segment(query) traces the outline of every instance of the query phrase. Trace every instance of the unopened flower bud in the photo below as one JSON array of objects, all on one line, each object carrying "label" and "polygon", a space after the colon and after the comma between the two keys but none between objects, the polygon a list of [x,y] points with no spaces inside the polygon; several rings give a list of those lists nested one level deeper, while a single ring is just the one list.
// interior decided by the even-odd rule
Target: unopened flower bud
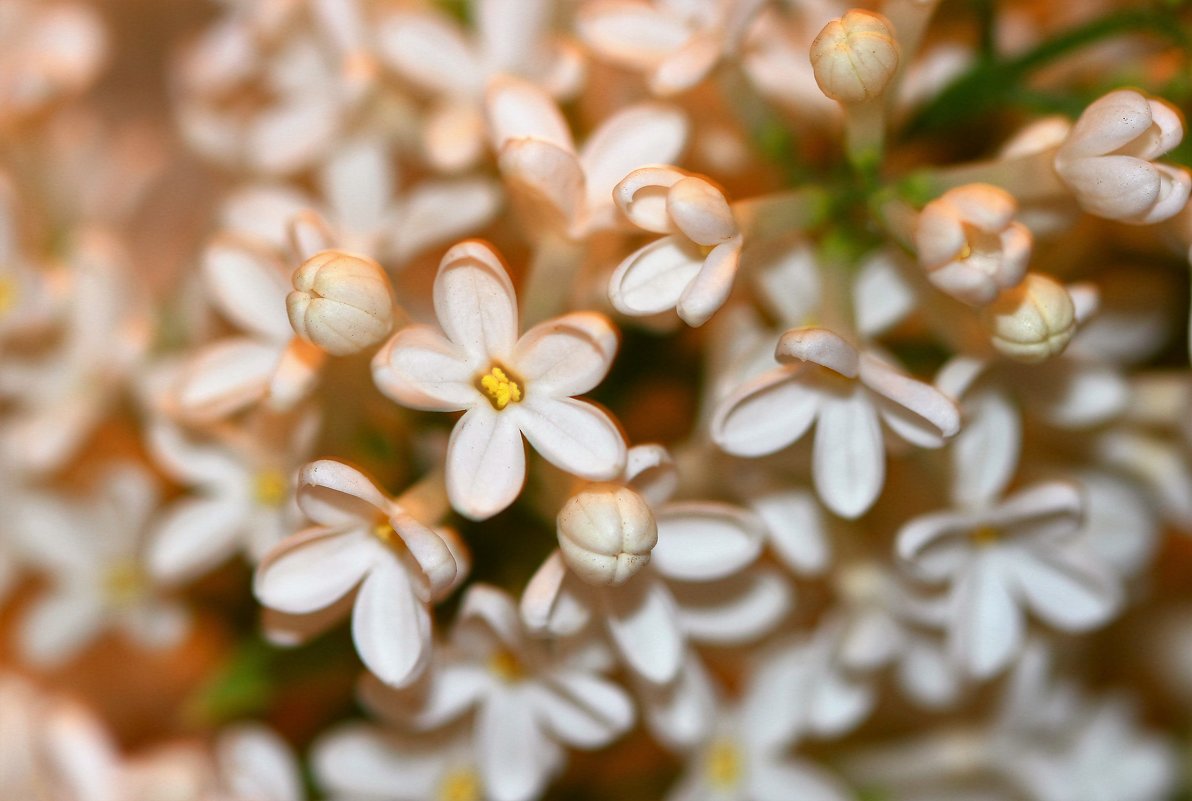
[{"label": "unopened flower bud", "polygon": [[623,584],[649,562],[651,552],[657,541],[657,527],[652,513],[642,497],[627,487],[610,484],[598,484],[571,497],[560,512],[557,521],[558,540],[563,558],[570,569],[587,583],[600,586],[615,586]]},{"label": "unopened flower bud", "polygon": [[287,296],[287,310],[291,324],[298,335],[332,355],[346,355],[358,352],[382,340],[389,332],[393,323],[393,297],[388,278],[379,264],[368,258],[334,250],[325,250],[316,254],[303,263],[293,276],[294,291]]},{"label": "unopened flower bud", "polygon": [[880,97],[895,74],[899,63],[899,48],[888,21],[880,14],[855,9],[847,12],[842,18],[829,22],[812,43],[810,57],[816,82],[825,95],[843,104],[854,105],[870,101]]},{"label": "unopened flower bud", "polygon": [[992,343],[999,352],[1011,359],[1025,363],[1039,363],[1063,351],[1076,329],[1075,307],[1070,296],[1063,286],[1054,280],[1041,274],[1030,273],[1020,285],[1004,292],[984,310],[984,320],[992,335]]},{"label": "unopened flower bud", "polygon": [[1018,207],[1013,197],[1003,189],[987,184],[968,184],[950,190],[926,205],[916,221],[914,239],[920,263],[927,272],[928,279],[941,290],[970,305],[984,305],[994,300],[1000,290],[1016,285],[1025,274],[1031,251],[1031,236],[1026,227],[1013,219]]}]

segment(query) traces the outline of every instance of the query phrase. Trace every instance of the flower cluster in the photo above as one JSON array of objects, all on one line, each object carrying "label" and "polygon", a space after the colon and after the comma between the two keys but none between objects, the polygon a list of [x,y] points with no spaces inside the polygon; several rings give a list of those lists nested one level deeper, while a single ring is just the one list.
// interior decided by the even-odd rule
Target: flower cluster
[{"label": "flower cluster", "polygon": [[875,1],[856,8],[831,0],[239,0],[117,4],[86,0],[0,0],[0,322],[0,638],[0,778],[5,798],[65,801],[535,801],[547,798],[800,801],[1162,801],[1181,790],[1179,746],[1192,710],[1187,536],[1192,532],[1192,387],[1186,273],[1192,260],[1192,181],[1182,113],[1192,108],[1192,19],[1185,4]]}]

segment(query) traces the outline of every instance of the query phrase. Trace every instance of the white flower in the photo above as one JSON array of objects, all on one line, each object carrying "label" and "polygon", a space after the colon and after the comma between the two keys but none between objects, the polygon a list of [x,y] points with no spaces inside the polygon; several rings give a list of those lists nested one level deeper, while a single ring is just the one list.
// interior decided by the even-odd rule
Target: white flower
[{"label": "white flower", "polygon": [[[648,564],[635,563],[635,573],[621,584],[609,584],[601,573],[593,584],[567,566],[566,558],[558,551],[548,557],[527,586],[521,604],[523,618],[531,629],[565,636],[575,634],[595,618],[606,627],[614,650],[636,675],[653,684],[666,684],[679,675],[687,639],[728,644],[750,641],[769,631],[791,607],[790,588],[782,577],[767,569],[748,569],[761,553],[765,526],[750,512],[724,503],[668,500],[677,483],[671,457],[660,446],[639,446],[630,450],[625,479],[631,489],[650,504],[657,529],[657,542],[651,550]],[[602,521],[612,529],[606,535],[608,542],[617,540],[622,522],[611,514]]]},{"label": "white flower", "polygon": [[255,574],[254,592],[263,605],[290,614],[309,614],[331,606],[358,587],[352,609],[352,638],[365,665],[386,683],[404,686],[417,678],[429,662],[432,628],[428,605],[445,597],[467,573],[468,562],[453,534],[446,530],[433,530],[389,498],[361,473],[340,462],[324,460],[308,464],[300,473],[297,497],[300,508],[317,525],[283,540],[264,557]]},{"label": "white flower", "polygon": [[147,567],[155,578],[164,582],[182,582],[208,571],[242,549],[253,564],[296,527],[300,519],[293,492],[298,467],[306,460],[316,429],[314,417],[307,415],[297,419],[257,417],[255,427],[209,441],[189,436],[181,428],[163,419],[150,422],[146,441],[158,466],[174,479],[195,492],[170,504],[152,526],[146,556]]},{"label": "white flower", "polygon": [[454,428],[448,448],[446,468],[447,491],[453,508],[471,519],[485,519],[506,508],[517,498],[526,475],[522,434],[545,459],[568,472],[592,480],[607,480],[619,474],[625,463],[625,442],[615,423],[602,409],[571,397],[592,390],[607,373],[617,346],[617,332],[603,315],[579,311],[539,324],[518,338],[518,316],[515,293],[504,264],[490,246],[475,240],[455,245],[442,259],[434,286],[435,310],[443,333],[423,324],[401,329],[373,359],[373,379],[385,395],[408,407],[438,411],[467,411]]},{"label": "white flower", "polygon": [[327,250],[316,254],[304,262],[292,276],[294,289],[287,297],[287,311],[290,322],[296,333],[332,355],[348,355],[372,346],[389,334],[393,324],[393,293],[387,276],[381,266],[371,259],[337,250]]},{"label": "white flower", "polygon": [[576,46],[551,33],[555,5],[547,0],[520,0],[515,14],[499,0],[472,0],[468,4],[476,35],[471,37],[444,14],[423,10],[402,9],[383,18],[378,28],[379,54],[401,75],[434,95],[434,103],[422,127],[423,147],[434,166],[447,172],[472,166],[482,154],[484,139],[483,94],[488,81],[499,74],[518,76],[534,82],[555,98],[573,95],[583,77],[583,62]]},{"label": "white flower", "polygon": [[647,165],[675,163],[684,147],[689,125],[681,112],[672,107],[650,102],[623,108],[600,125],[577,152],[565,118],[550,97],[530,83],[501,76],[490,83],[486,96],[486,110],[490,139],[513,200],[520,205],[530,230],[536,234],[553,234],[580,241],[595,231],[619,226],[612,193],[615,185],[633,170]]},{"label": "white flower", "polygon": [[1155,159],[1173,149],[1183,138],[1183,126],[1178,112],[1162,101],[1150,99],[1133,90],[1116,90],[1098,99],[1085,110],[1055,155],[1055,169],[1085,211],[1099,216],[1134,224],[1155,223],[1174,216],[1186,205],[1192,185],[1192,179],[1185,168],[1153,163]]},{"label": "white flower", "polygon": [[903,526],[897,534],[897,553],[925,580],[950,583],[947,623],[952,657],[976,678],[987,678],[1004,668],[1020,649],[1024,640],[1023,605],[1055,627],[1067,631],[1085,631],[1103,624],[1118,611],[1122,600],[1121,579],[1100,562],[1079,533],[1084,502],[1079,491],[1071,484],[1054,482],[1033,485],[999,502],[985,497],[982,505],[920,516]]},{"label": "white flower", "polygon": [[647,245],[624,259],[610,278],[609,296],[616,309],[631,316],[652,314],[675,308],[683,320],[694,327],[703,324],[729,298],[744,242],[733,213],[723,193],[704,178],[669,167],[648,167],[634,170],[617,184],[612,193],[619,208],[637,226],[666,236]]},{"label": "white flower", "polygon": [[989,184],[970,184],[950,190],[924,207],[915,223],[914,240],[920,263],[928,273],[929,280],[940,289],[970,305],[983,305],[993,301],[999,291],[1016,285],[1024,278],[1031,251],[1031,237],[1027,227],[1013,220],[1017,205],[1012,195]]},{"label": "white flower", "polygon": [[425,696],[415,699],[390,698],[379,701],[419,729],[436,729],[474,711],[474,746],[479,774],[488,796],[497,801],[525,801],[540,797],[550,777],[562,767],[559,744],[588,750],[603,747],[630,729],[634,719],[634,708],[625,690],[544,641],[531,639],[520,621],[513,600],[492,586],[477,584],[469,588],[448,646],[436,661]]},{"label": "white flower", "polygon": [[214,747],[217,770],[233,801],[302,801],[305,797],[299,765],[288,745],[273,731],[258,724],[239,724],[220,732]]},{"label": "white flower", "polygon": [[697,3],[657,0],[651,3],[632,0],[596,0],[582,5],[576,24],[579,35],[596,53],[614,63],[644,73],[651,91],[659,95],[677,94],[698,85],[724,57],[735,57],[753,20],[764,4],[764,0],[719,0]]},{"label": "white flower", "polygon": [[157,491],[148,474],[134,465],[107,465],[95,496],[83,499],[65,499],[41,493],[22,506],[23,519],[17,528],[21,547],[31,563],[47,573],[52,586],[25,613],[18,632],[18,644],[25,657],[34,664],[55,665],[70,659],[107,629],[115,627],[147,648],[169,648],[179,642],[188,629],[188,618],[180,607],[159,597],[141,561],[141,538],[148,518],[156,503]]},{"label": "white flower", "polygon": [[711,425],[712,437],[720,447],[737,456],[757,457],[778,451],[799,440],[815,423],[816,427],[813,461],[815,487],[822,500],[834,513],[851,518],[863,514],[877,499],[885,480],[885,459],[882,422],[898,436],[920,447],[938,447],[960,429],[959,413],[954,404],[939,391],[908,376],[870,352],[858,350],[835,333],[822,328],[796,328],[785,332],[774,350],[781,365],[745,382],[718,404]]}]

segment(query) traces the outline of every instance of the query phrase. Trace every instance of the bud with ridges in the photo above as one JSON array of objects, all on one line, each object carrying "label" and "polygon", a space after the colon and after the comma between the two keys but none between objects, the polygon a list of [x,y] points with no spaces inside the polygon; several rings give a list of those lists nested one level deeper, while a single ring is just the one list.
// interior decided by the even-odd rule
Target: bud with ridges
[{"label": "bud with ridges", "polygon": [[624,583],[649,563],[651,552],[657,541],[657,526],[650,508],[639,494],[624,486],[612,484],[597,484],[573,496],[560,511],[557,521],[557,534],[562,556],[568,567],[586,583],[599,586],[617,586]]},{"label": "bud with ridges", "polygon": [[393,323],[393,295],[387,276],[379,264],[368,258],[335,250],[326,250],[315,254],[300,266],[293,276],[294,291],[287,296],[287,310],[291,324],[297,334],[332,355],[346,355],[358,352],[381,341],[391,330]]},{"label": "bud with ridges", "polygon": [[828,23],[812,43],[810,57],[816,82],[825,95],[845,105],[854,105],[869,102],[880,98],[897,71],[899,60],[899,46],[887,21],[882,15],[855,9],[849,11],[841,18]]},{"label": "bud with ridges", "polygon": [[983,319],[991,333],[993,346],[1001,353],[1011,359],[1025,363],[1039,363],[1062,352],[1076,331],[1076,314],[1072,298],[1063,286],[1047,276],[1031,272],[1018,286],[1001,293],[997,299],[984,310]]}]

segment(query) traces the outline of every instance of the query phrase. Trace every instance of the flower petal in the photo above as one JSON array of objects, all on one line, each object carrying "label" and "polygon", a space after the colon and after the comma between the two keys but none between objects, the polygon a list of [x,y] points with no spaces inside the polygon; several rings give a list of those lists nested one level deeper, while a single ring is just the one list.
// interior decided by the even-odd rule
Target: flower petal
[{"label": "flower petal", "polygon": [[600,594],[604,604],[609,632],[618,651],[629,668],[644,679],[656,684],[664,684],[674,679],[682,666],[685,644],[674,600],[664,585],[651,574],[640,574],[619,587],[609,589]]},{"label": "flower petal", "polygon": [[424,181],[410,191],[393,224],[394,230],[398,231],[396,242],[396,259],[401,263],[429,248],[474,232],[492,219],[501,204],[500,186],[489,179],[466,178],[451,181]]},{"label": "flower petal", "polygon": [[748,381],[721,401],[715,410],[711,425],[711,437],[722,449],[736,456],[758,457],[779,451],[801,438],[815,421],[821,405],[821,395],[804,380],[803,372],[784,365],[768,371]]},{"label": "flower petal", "polygon": [[830,560],[831,548],[823,513],[813,494],[805,489],[770,492],[750,498],[750,505],[767,526],[770,542],[778,558],[796,573],[814,575],[823,572]]},{"label": "flower petal", "polygon": [[669,14],[663,9],[632,0],[600,0],[586,4],[579,9],[576,22],[577,31],[584,42],[601,56],[622,65],[635,68],[651,68],[672,52],[678,50],[692,33],[679,14]]},{"label": "flower petal", "polygon": [[372,361],[373,382],[389,398],[407,407],[431,411],[457,411],[468,408],[479,400],[480,396],[474,384],[477,367],[470,363],[461,350],[429,326],[411,325],[400,330],[376,353]]},{"label": "flower petal", "polygon": [[875,409],[865,394],[857,388],[849,394],[823,402],[820,407],[813,451],[814,484],[820,497],[834,513],[850,519],[858,517],[870,508],[880,494],[885,479],[885,456],[881,430]]},{"label": "flower petal", "polygon": [[93,638],[98,635],[103,624],[103,613],[97,599],[83,592],[70,591],[52,594],[39,599],[25,612],[18,631],[18,643],[22,656],[33,665],[47,667],[57,666],[76,655]]},{"label": "flower petal", "polygon": [[367,668],[387,685],[398,687],[406,686],[418,677],[429,663],[431,640],[431,619],[426,607],[417,597],[404,566],[396,559],[379,559],[373,565],[358,592],[352,615],[352,635],[357,651]]},{"label": "flower petal", "polygon": [[551,750],[527,700],[515,692],[496,692],[489,695],[478,711],[475,725],[479,767],[487,792],[494,801],[521,801],[538,797],[547,782],[552,766]]},{"label": "flower petal", "polygon": [[1104,624],[1119,610],[1123,599],[1122,586],[1117,576],[1084,548],[1070,547],[1025,550],[1009,562],[1008,568],[1016,580],[1017,590],[1035,614],[1057,628],[1066,631],[1086,631]]},{"label": "flower petal", "polygon": [[189,419],[199,422],[215,420],[240,410],[264,398],[282,353],[275,345],[246,338],[223,339],[204,347],[189,360],[175,388],[177,402],[183,414]]},{"label": "flower petal", "polygon": [[1021,418],[1011,399],[1004,393],[995,389],[984,389],[973,393],[963,402],[967,422],[954,441],[951,450],[953,472],[952,499],[961,507],[976,508],[989,505],[1001,495],[1016,470],[1022,442]]},{"label": "flower petal", "polygon": [[657,240],[641,248],[623,260],[614,271],[610,280],[609,297],[615,308],[623,314],[637,316],[659,313],[676,307],[688,287],[692,285],[703,266],[703,259],[685,240],[677,236],[669,236]]},{"label": "flower petal", "polygon": [[581,150],[579,157],[587,182],[587,196],[589,208],[613,207],[612,192],[617,183],[633,170],[646,165],[675,163],[682,153],[688,136],[688,124],[685,116],[676,108],[660,104],[646,103],[623,109],[607,120],[591,135]]},{"label": "flower petal", "polygon": [[470,239],[453,247],[443,256],[434,284],[434,305],[438,321],[451,342],[463,349],[475,369],[486,369],[490,360],[508,358],[517,339],[517,309],[515,292],[506,268],[500,257],[487,243]]},{"label": "flower petal", "polygon": [[692,640],[723,645],[738,645],[756,640],[775,628],[794,606],[794,598],[788,581],[776,570],[754,569],[714,583],[674,583],[671,588],[679,608],[679,616],[683,629]]},{"label": "flower petal", "polygon": [[247,240],[230,236],[224,236],[216,240],[203,251],[203,273],[208,287],[220,309],[230,320],[243,329],[269,341],[284,343],[294,335],[286,311],[285,299],[291,288],[288,278],[289,271],[270,251]]},{"label": "flower petal", "polygon": [[680,318],[689,325],[697,327],[708,321],[723,305],[728,299],[733,287],[739,265],[742,243],[739,236],[715,246],[705,259],[698,273],[685,289],[676,305],[676,310]]},{"label": "flower petal", "polygon": [[168,583],[182,581],[204,573],[225,560],[237,550],[246,520],[247,507],[236,501],[218,497],[204,498],[184,498],[174,503],[151,530],[146,557],[149,571],[157,580]]},{"label": "flower petal", "polygon": [[751,770],[749,778],[749,798],[753,801],[787,801],[796,797],[800,801],[846,801],[854,797],[842,781],[805,760],[791,759],[780,761],[771,759],[758,759],[751,763]]},{"label": "flower petal", "polygon": [[390,65],[408,79],[435,93],[470,94],[480,91],[479,81],[484,73],[470,45],[455,26],[443,15],[424,13],[396,13],[386,17],[377,30],[377,43],[380,54]]},{"label": "flower petal", "polygon": [[521,139],[533,139],[550,144],[569,153],[575,152],[570,130],[557,105],[543,90],[527,81],[505,75],[495,78],[490,82],[485,95],[486,114],[493,150],[499,152],[509,143]]},{"label": "flower petal", "polygon": [[899,416],[908,425],[923,429],[923,434],[910,441],[917,443],[930,437],[952,437],[960,430],[960,413],[954,402],[938,390],[895,369],[869,354],[863,354],[860,363],[860,378],[868,388],[910,414]]},{"label": "flower petal", "polygon": [[533,448],[554,465],[575,475],[595,481],[609,480],[620,475],[624,468],[627,448],[622,433],[607,413],[594,404],[569,398],[541,397],[529,394],[516,408],[515,421]]},{"label": "flower petal", "polygon": [[529,630],[540,633],[548,631],[557,636],[567,636],[577,633],[590,621],[590,611],[574,592],[578,580],[570,575],[563,562],[560,552],[556,549],[543,563],[527,584],[520,603],[521,618]]},{"label": "flower petal", "polygon": [[448,444],[446,468],[446,485],[452,508],[469,519],[483,520],[507,508],[518,496],[525,478],[525,453],[517,417],[507,410],[499,413],[485,402],[471,408],[455,425]]},{"label": "flower petal", "polygon": [[1023,637],[1022,614],[1011,594],[997,554],[985,552],[977,554],[952,589],[949,631],[949,650],[952,658],[960,663],[968,673],[977,678],[989,678],[1007,665],[1022,645]]},{"label": "flower petal", "polygon": [[634,722],[634,707],[626,691],[617,684],[598,676],[576,670],[553,672],[548,680],[549,684],[540,686],[541,691],[535,692],[533,702],[535,710],[556,739],[573,747],[588,749],[603,747],[628,730]]},{"label": "flower petal", "polygon": [[782,335],[775,348],[775,357],[780,363],[793,364],[805,362],[822,366],[847,378],[856,378],[859,370],[859,355],[856,349],[841,336],[825,328],[812,327],[790,329]]},{"label": "flower petal", "polygon": [[382,731],[377,727],[361,724],[347,724],[335,728],[319,737],[312,748],[311,759],[312,767],[321,787],[346,797],[379,798],[393,797],[395,787],[401,787],[405,798],[433,798],[445,766],[445,756],[441,743],[420,738],[403,738]]},{"label": "flower petal", "polygon": [[320,525],[338,528],[353,527],[366,527],[389,517],[390,501],[367,476],[349,465],[333,460],[319,460],[303,466],[298,478],[297,501],[304,514]]},{"label": "flower petal", "polygon": [[519,139],[508,142],[500,151],[498,165],[519,212],[526,221],[542,232],[569,232],[582,216],[586,180],[575,154],[550,143],[535,139]]},{"label": "flower petal", "polygon": [[685,581],[706,581],[725,577],[743,569],[760,555],[765,535],[763,522],[750,512],[724,503],[689,501],[668,504],[655,511],[659,540],[651,553],[651,562],[660,573],[667,578]]},{"label": "flower petal", "polygon": [[594,312],[575,312],[535,325],[519,339],[513,357],[517,372],[528,384],[528,391],[545,393],[554,396],[574,396],[590,391],[607,375],[617,349],[618,341],[617,331],[605,316]]},{"label": "flower petal", "polygon": [[313,612],[329,605],[350,591],[380,559],[379,547],[374,547],[369,534],[359,529],[341,531],[312,528],[289,537],[270,551],[258,566],[254,578],[254,594],[263,605],[292,614],[303,614]]}]

